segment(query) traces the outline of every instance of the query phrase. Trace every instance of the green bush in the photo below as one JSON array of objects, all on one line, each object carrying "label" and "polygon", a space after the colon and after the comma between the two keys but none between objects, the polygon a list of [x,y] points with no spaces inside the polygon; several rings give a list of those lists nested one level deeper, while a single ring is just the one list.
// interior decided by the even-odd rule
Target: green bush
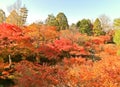
[{"label": "green bush", "polygon": [[114,42],[118,45],[120,45],[120,29],[118,29],[115,31],[115,35],[113,37],[113,42]]}]

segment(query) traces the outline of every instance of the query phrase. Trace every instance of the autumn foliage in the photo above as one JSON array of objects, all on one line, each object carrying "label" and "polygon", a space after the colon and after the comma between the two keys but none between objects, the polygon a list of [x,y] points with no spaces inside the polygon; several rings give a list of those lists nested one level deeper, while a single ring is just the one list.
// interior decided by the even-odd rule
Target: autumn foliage
[{"label": "autumn foliage", "polygon": [[[110,43],[112,37],[110,35],[94,36],[88,36],[72,30],[66,30],[58,31],[57,32],[56,27],[43,25],[33,24],[26,26],[20,28],[14,25],[3,23],[5,24],[0,24],[0,81],[3,80],[1,81],[12,80],[10,81],[14,82],[6,87],[120,87],[120,57],[118,54],[119,48],[116,44]],[[3,87],[7,85],[0,83]]]}]

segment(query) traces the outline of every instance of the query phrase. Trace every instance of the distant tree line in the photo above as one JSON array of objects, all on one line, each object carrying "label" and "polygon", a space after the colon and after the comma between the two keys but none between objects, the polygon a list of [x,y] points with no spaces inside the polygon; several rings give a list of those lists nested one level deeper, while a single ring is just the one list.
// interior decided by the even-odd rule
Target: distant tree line
[{"label": "distant tree line", "polygon": [[[120,29],[120,18],[118,18],[114,19],[113,23],[110,23],[110,19],[106,15],[102,15],[98,18],[96,18],[96,20],[91,22],[91,20],[90,19],[86,19],[84,18],[80,20],[76,23],[74,23],[70,25],[68,24],[68,20],[66,16],[63,12],[59,12],[55,17],[53,14],[49,14],[45,21],[45,23],[41,22],[37,23],[40,24],[44,24],[50,26],[56,26],[56,27],[58,31],[62,30],[71,29],[75,29],[79,31],[79,32],[83,34],[92,35],[96,36],[103,35],[108,32],[110,31],[108,30],[115,29]],[[9,16],[7,18],[5,13],[1,8],[0,11],[0,23],[5,23],[14,24],[18,26],[23,26],[26,22],[27,17],[28,15],[28,11],[26,7],[24,6],[26,5],[22,6],[21,5],[21,0],[17,0],[17,1],[8,7],[8,11],[10,12]]]},{"label": "distant tree line", "polygon": [[100,18],[96,18],[96,20],[92,23],[90,19],[85,19],[85,18],[77,22],[76,24],[74,23],[70,25],[68,25],[68,21],[67,18],[63,12],[59,12],[61,13],[58,13],[56,17],[52,14],[48,15],[47,20],[46,18],[45,24],[51,26],[56,26],[58,31],[68,29],[77,29],[80,33],[84,34],[84,33],[88,35],[93,35],[97,36],[99,35],[103,35],[111,29],[112,29],[111,25],[110,24],[110,19],[105,15],[101,15]]},{"label": "distant tree line", "polygon": [[0,11],[0,23],[5,23],[14,24],[18,26],[23,26],[26,22],[28,11],[26,7],[25,6],[21,7],[21,0],[17,0],[14,4],[8,7],[8,9],[10,13],[8,17],[7,18],[5,13],[1,8]]}]

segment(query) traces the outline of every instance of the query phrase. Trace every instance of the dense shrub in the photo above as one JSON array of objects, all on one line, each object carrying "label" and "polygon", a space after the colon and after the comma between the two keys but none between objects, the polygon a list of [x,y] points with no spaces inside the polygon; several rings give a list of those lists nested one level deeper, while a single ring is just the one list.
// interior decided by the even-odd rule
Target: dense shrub
[{"label": "dense shrub", "polygon": [[[6,24],[0,24],[0,86],[7,87],[11,86],[14,87],[120,87],[120,57],[116,55],[119,54],[119,34],[115,31],[114,40],[116,44],[108,44],[108,43],[111,39],[112,38],[108,35],[102,36],[89,36],[68,30],[60,31],[62,32],[57,32],[54,27],[46,26],[31,25],[26,27],[25,26],[23,30],[18,27],[14,25]],[[10,81],[10,84],[6,85],[7,84],[3,83],[7,81]]]},{"label": "dense shrub", "polygon": [[[32,46],[30,42],[30,38],[24,35],[22,31],[23,30],[18,27],[14,25],[3,23],[4,24],[0,24],[0,57],[6,59],[8,59],[9,54],[12,58],[15,58],[16,56],[21,59],[22,56],[23,58],[23,55],[26,55],[30,53]],[[14,59],[16,62],[18,59],[17,60]]]}]

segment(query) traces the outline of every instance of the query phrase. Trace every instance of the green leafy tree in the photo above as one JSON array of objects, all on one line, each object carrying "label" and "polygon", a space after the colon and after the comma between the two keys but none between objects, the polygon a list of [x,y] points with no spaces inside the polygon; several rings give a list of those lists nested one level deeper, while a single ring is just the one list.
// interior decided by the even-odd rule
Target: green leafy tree
[{"label": "green leafy tree", "polygon": [[4,22],[6,17],[5,18],[5,13],[1,8],[0,10],[0,23],[3,23]]},{"label": "green leafy tree", "polygon": [[47,24],[45,25],[54,26],[58,26],[58,22],[53,14],[49,14],[51,15],[48,15],[48,17],[45,22]]},{"label": "green leafy tree", "polygon": [[[115,33],[113,37],[113,41],[116,45],[120,46],[120,29],[116,29],[118,30],[115,30]],[[120,50],[118,50],[117,52],[117,56],[118,54],[120,57]]]},{"label": "green leafy tree", "polygon": [[97,18],[94,23],[93,26],[93,34],[96,36],[104,34],[104,33],[102,29],[100,20]]},{"label": "green leafy tree", "polygon": [[114,29],[120,29],[120,18],[118,18],[114,20]]},{"label": "green leafy tree", "polygon": [[90,20],[88,19],[83,19],[77,23],[77,27],[79,27],[79,31],[82,33],[86,33],[87,35],[91,35],[92,34],[91,29],[92,31],[92,25]]},{"label": "green leafy tree", "polygon": [[67,18],[64,13],[61,12],[59,13],[58,14],[56,17],[57,22],[58,20],[59,27],[58,25],[59,29],[60,30],[64,30],[69,28],[67,27],[69,27]]},{"label": "green leafy tree", "polygon": [[77,29],[79,29],[80,25],[81,20],[80,22],[79,20],[76,24]]}]

